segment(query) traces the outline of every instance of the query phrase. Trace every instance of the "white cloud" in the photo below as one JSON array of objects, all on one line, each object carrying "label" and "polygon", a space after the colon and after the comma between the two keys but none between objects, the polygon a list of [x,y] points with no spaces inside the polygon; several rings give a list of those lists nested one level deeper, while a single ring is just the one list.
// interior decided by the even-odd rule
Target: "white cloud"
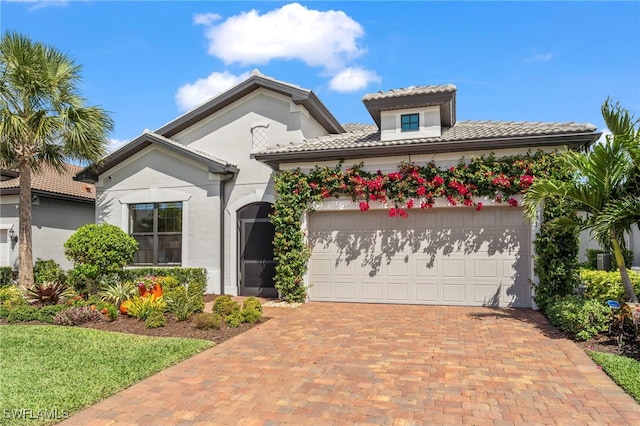
[{"label": "white cloud", "polygon": [[525,63],[544,62],[548,62],[552,60],[553,58],[553,54],[549,53],[545,53],[547,54],[538,54],[525,58],[524,61]]},{"label": "white cloud", "polygon": [[363,89],[373,82],[379,83],[381,79],[375,72],[357,67],[350,68],[346,68],[333,77],[330,81],[329,85],[330,89],[340,92],[350,92]]},{"label": "white cloud", "polygon": [[600,137],[595,143],[599,143],[601,144],[606,142],[607,138],[607,137],[612,135],[611,131],[607,128],[603,128],[605,129],[601,130],[602,133]]},{"label": "white cloud", "polygon": [[208,53],[223,60],[225,64],[237,63],[242,65],[265,64],[274,59],[299,60],[312,67],[322,67],[333,74],[364,53],[363,49],[358,47],[357,40],[364,35],[364,29],[360,24],[341,11],[324,11],[312,10],[297,3],[293,3],[263,14],[254,9],[229,18],[215,25],[203,15],[197,15],[195,21],[206,26],[206,36],[209,41]]},{"label": "white cloud", "polygon": [[218,72],[211,73],[207,78],[199,79],[193,83],[188,83],[179,88],[175,96],[176,103],[181,110],[184,111],[191,109],[203,103],[213,97],[229,89],[250,77],[250,73],[246,72],[239,75],[235,75],[226,71],[222,73]]},{"label": "white cloud", "polygon": [[198,24],[207,26],[220,19],[221,19],[221,16],[217,14],[213,13],[206,13],[204,14],[196,14],[194,17],[194,24]]},{"label": "white cloud", "polygon": [[3,0],[9,2],[22,3],[26,3],[32,5],[27,9],[30,11],[41,9],[47,7],[52,7],[66,6],[69,0]]},{"label": "white cloud", "polygon": [[106,150],[108,154],[109,154],[115,151],[123,146],[129,142],[131,140],[125,139],[120,139],[113,138],[109,139],[108,144]]}]

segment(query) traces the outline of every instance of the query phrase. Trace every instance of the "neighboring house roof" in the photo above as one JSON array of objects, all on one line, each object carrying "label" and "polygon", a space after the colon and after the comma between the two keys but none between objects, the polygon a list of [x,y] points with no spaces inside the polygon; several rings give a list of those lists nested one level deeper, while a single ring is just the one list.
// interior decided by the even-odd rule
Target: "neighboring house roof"
[{"label": "neighboring house roof", "polygon": [[260,88],[265,88],[277,93],[291,97],[293,102],[298,105],[303,105],[316,120],[330,133],[341,133],[345,131],[340,124],[313,92],[295,85],[267,77],[254,70],[251,77],[238,85],[161,127],[155,133],[166,137],[170,137],[178,133],[254,91]]},{"label": "neighboring house roof", "polygon": [[434,106],[440,106],[441,126],[450,127],[456,123],[456,86],[452,84],[444,85],[412,86],[405,88],[382,91],[366,95],[361,99],[377,125],[381,127],[381,112],[386,111]]},{"label": "neighboring house roof", "polygon": [[[44,165],[36,172],[32,173],[32,194],[37,195],[44,195],[59,198],[91,202],[95,201],[96,195],[95,186],[89,183],[74,181],[74,175],[80,171],[82,167],[74,165],[68,164],[61,174],[52,167],[48,165]],[[20,176],[5,180],[0,182],[0,189],[4,195],[19,193]],[[4,176],[12,174],[3,172]]]},{"label": "neighboring house roof", "polygon": [[596,127],[590,124],[568,123],[514,122],[486,121],[462,121],[449,128],[443,128],[441,137],[433,137],[385,141],[381,141],[380,132],[375,126],[350,124],[344,126],[351,131],[341,135],[327,136],[306,140],[302,143],[272,147],[260,153],[255,154],[255,158],[277,169],[280,162],[317,160],[321,159],[330,160],[345,158],[359,158],[371,156],[393,155],[410,153],[415,154],[477,150],[489,150],[520,147],[535,147],[564,145],[576,149],[588,146],[600,137],[600,133],[594,133]]},{"label": "neighboring house roof", "polygon": [[153,144],[164,147],[172,151],[206,165],[211,173],[236,173],[238,170],[236,166],[222,160],[204,152],[182,144],[152,132],[147,131],[124,146],[109,155],[96,164],[86,167],[77,173],[75,179],[79,181],[92,182],[96,182],[99,175],[145,148]]}]

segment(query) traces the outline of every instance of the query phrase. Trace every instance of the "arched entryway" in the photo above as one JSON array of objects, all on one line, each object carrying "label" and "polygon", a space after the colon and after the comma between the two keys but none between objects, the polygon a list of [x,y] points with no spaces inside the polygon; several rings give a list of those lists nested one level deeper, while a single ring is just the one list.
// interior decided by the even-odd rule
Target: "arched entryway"
[{"label": "arched entryway", "polygon": [[237,215],[238,224],[239,270],[239,294],[245,296],[277,297],[277,292],[274,286],[275,264],[272,244],[275,231],[268,215],[274,210],[272,204],[264,202],[257,202],[245,206],[238,210]]}]

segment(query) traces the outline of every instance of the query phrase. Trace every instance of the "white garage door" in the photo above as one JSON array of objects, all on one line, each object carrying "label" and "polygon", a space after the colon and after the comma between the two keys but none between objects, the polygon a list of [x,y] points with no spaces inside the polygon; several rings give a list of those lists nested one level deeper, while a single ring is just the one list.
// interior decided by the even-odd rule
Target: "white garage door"
[{"label": "white garage door", "polygon": [[309,235],[312,251],[309,267],[310,299],[314,301],[337,301],[350,302],[531,307],[529,276],[529,227],[524,220],[521,208],[486,208],[478,212],[469,208],[442,208],[425,211],[411,210],[408,218],[388,218],[386,211],[350,212],[315,212],[310,214]]}]

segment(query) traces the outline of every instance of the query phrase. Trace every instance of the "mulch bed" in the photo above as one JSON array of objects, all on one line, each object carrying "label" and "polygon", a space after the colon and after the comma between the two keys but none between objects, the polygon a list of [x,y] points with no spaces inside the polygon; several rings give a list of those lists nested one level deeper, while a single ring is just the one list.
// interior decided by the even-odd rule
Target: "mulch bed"
[{"label": "mulch bed", "polygon": [[265,322],[268,318],[262,318],[258,323],[254,324],[243,323],[238,328],[230,328],[224,322],[219,330],[203,330],[195,328],[195,324],[192,320],[182,321],[177,321],[171,315],[167,315],[167,326],[151,329],[146,328],[144,321],[122,315],[118,315],[114,321],[110,322],[103,321],[86,323],[79,326],[81,327],[90,328],[108,331],[151,336],[158,337],[174,337],[200,339],[209,340],[219,343],[229,339]]},{"label": "mulch bed", "polygon": [[617,341],[614,337],[606,335],[600,335],[587,341],[575,341],[576,344],[586,351],[594,351],[607,353],[624,356],[640,361],[640,336],[636,336],[635,340],[626,342],[623,346],[619,346]]}]

